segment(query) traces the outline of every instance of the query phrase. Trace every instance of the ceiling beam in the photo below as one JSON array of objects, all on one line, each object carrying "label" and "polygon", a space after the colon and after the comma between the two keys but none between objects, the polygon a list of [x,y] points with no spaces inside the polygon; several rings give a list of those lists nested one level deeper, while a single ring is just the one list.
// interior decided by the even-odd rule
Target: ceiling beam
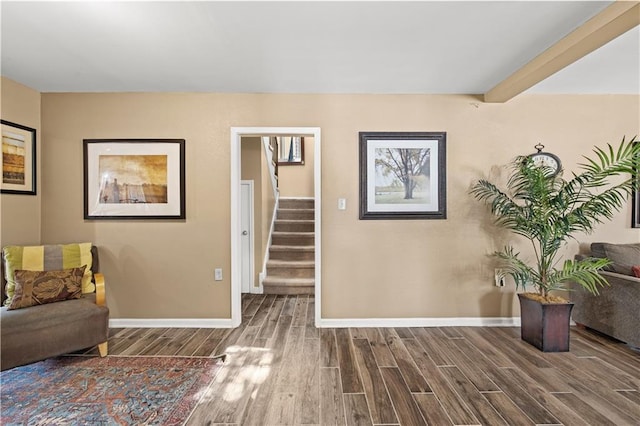
[{"label": "ceiling beam", "polygon": [[542,53],[484,94],[484,102],[493,103],[506,102],[524,91],[602,46],[640,24],[640,1],[616,1]]}]

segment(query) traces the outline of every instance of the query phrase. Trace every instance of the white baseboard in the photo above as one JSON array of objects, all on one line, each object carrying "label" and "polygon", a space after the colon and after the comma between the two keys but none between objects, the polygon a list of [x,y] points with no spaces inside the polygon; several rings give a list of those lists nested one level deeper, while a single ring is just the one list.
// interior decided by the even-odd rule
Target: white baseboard
[{"label": "white baseboard", "polygon": [[120,319],[109,319],[109,328],[231,328],[233,327],[231,319],[202,319],[192,318],[164,319],[129,319],[124,318]]},{"label": "white baseboard", "polygon": [[[321,319],[318,325],[322,328],[358,328],[377,327],[445,327],[458,326],[481,327],[505,327],[520,326],[520,317],[464,317],[462,318],[366,318],[344,319]],[[109,319],[109,327],[114,328],[233,328],[232,319],[192,319],[188,318],[180,319],[123,319]]]},{"label": "white baseboard", "polygon": [[259,284],[256,288],[256,286],[252,287],[250,293],[255,294],[263,294],[264,292],[263,282],[266,276],[266,272],[262,272],[260,273],[259,274]]},{"label": "white baseboard", "polygon": [[442,327],[461,326],[484,327],[503,327],[520,326],[520,317],[464,317],[460,318],[377,318],[333,319],[320,319],[318,326],[324,328],[348,328],[357,327],[361,328],[374,327]]}]

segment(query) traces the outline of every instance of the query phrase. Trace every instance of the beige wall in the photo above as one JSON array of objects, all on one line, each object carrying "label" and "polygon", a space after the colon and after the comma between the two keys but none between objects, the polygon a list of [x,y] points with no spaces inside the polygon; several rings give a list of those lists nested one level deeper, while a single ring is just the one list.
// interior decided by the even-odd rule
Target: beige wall
[{"label": "beige wall", "polygon": [[[500,168],[518,154],[531,153],[538,141],[560,157],[568,171],[595,145],[640,133],[638,96],[561,96],[523,95],[505,104],[485,104],[468,95],[257,95],[207,94],[43,94],[42,101],[43,140],[47,145],[42,175],[47,184],[43,192],[43,241],[92,240],[102,248],[102,266],[109,284],[108,302],[114,318],[228,318],[230,314],[230,190],[230,126],[318,126],[322,132],[322,236],[322,317],[328,318],[517,316],[512,289],[499,290],[492,286],[493,267],[487,255],[507,242],[507,236],[491,227],[485,208],[468,196],[469,187],[476,179],[505,172]],[[186,221],[83,221],[82,214],[82,138],[186,138],[187,216]],[[358,131],[447,131],[447,194],[448,218],[444,220],[358,220]],[[578,238],[580,242],[603,240],[626,242],[640,242],[640,229],[630,229],[630,206],[591,236]],[[224,267],[224,281],[213,281],[213,267]],[[347,211],[337,211],[337,198],[347,198]],[[568,248],[568,256],[577,250],[576,242]]]},{"label": "beige wall", "polygon": [[304,164],[300,165],[278,166],[278,181],[279,193],[281,197],[314,197],[314,144],[313,137],[304,137]]},{"label": "beige wall", "polygon": [[0,199],[1,222],[0,241],[1,246],[14,244],[19,245],[40,244],[41,234],[41,200],[42,188],[41,168],[42,160],[41,130],[40,93],[23,85],[3,77],[0,80],[1,104],[1,119],[36,129],[36,154],[37,168],[36,195],[1,194]]},{"label": "beige wall", "polygon": [[269,237],[263,235],[262,216],[262,160],[263,154],[262,141],[260,137],[243,137],[241,140],[241,180],[253,180],[254,184],[254,214],[254,261],[255,269],[254,286],[259,286],[259,273],[261,272],[264,255],[264,247],[263,240]]}]

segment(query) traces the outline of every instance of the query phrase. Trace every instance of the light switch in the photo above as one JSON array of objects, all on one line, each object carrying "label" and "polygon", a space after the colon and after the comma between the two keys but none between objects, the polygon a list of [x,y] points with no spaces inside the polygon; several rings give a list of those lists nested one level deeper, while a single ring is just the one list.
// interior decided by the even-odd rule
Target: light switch
[{"label": "light switch", "polygon": [[338,201],[338,209],[341,210],[346,210],[346,199],[344,198],[339,198]]},{"label": "light switch", "polygon": [[222,281],[223,277],[223,273],[221,268],[216,268],[214,272],[214,279],[217,281]]}]

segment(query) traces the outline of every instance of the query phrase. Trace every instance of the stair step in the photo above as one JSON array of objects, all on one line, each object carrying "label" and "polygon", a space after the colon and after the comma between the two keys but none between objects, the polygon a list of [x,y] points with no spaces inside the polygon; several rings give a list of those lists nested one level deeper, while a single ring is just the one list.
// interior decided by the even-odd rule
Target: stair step
[{"label": "stair step", "polygon": [[315,260],[315,246],[293,246],[275,245],[271,245],[269,253],[269,259],[276,260]]},{"label": "stair step", "polygon": [[280,198],[274,229],[271,238],[271,245],[269,249],[269,259],[266,270],[267,275],[262,282],[265,294],[314,294],[315,290],[315,203],[314,199]]},{"label": "stair step", "polygon": [[280,198],[278,204],[279,208],[286,209],[313,209],[315,205],[314,199],[300,199]]},{"label": "stair step", "polygon": [[267,278],[271,277],[292,278],[314,278],[315,274],[315,261],[297,261],[275,260],[269,260],[267,263]]},{"label": "stair step", "polygon": [[315,288],[315,280],[312,278],[286,278],[267,277],[263,281],[264,294],[314,294]]},{"label": "stair step", "polygon": [[315,282],[314,278],[293,278],[271,277],[266,277],[263,281],[263,285],[267,284],[268,285],[290,285],[303,286],[301,285],[310,286],[314,286]]},{"label": "stair step", "polygon": [[315,209],[287,209],[279,208],[277,214],[277,219],[288,220],[314,220],[315,214]]},{"label": "stair step", "polygon": [[269,260],[267,263],[267,267],[277,267],[300,268],[314,268],[314,261],[297,261],[275,260]]},{"label": "stair step", "polygon": [[305,246],[314,246],[315,232],[284,232],[274,231],[272,234],[272,245]]},{"label": "stair step", "polygon": [[273,245],[272,244],[271,249],[279,251],[287,250],[302,251],[313,251],[315,250],[315,246],[311,245],[310,246],[290,245]]},{"label": "stair step", "polygon": [[315,228],[314,220],[282,220],[276,219],[274,227],[274,231],[279,232],[313,232]]}]

